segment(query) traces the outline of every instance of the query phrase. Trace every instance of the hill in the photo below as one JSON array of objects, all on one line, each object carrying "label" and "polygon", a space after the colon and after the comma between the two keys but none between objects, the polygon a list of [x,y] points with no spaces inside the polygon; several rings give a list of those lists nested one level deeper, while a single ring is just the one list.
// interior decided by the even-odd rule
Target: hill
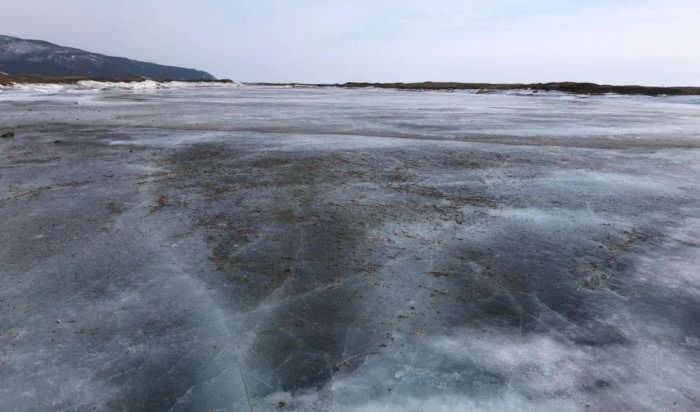
[{"label": "hill", "polygon": [[53,76],[76,76],[96,78],[125,78],[144,77],[159,80],[165,79],[174,80],[216,80],[214,76],[206,72],[192,69],[168,66],[128,59],[129,58],[107,56],[74,48],[65,47],[39,40],[27,40],[8,36],[0,35],[0,71],[10,75]]}]

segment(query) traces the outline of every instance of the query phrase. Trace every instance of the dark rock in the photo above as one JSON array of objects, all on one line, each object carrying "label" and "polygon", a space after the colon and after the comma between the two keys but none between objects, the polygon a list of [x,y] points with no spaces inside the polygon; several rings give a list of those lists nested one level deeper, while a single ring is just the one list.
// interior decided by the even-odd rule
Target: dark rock
[{"label": "dark rock", "polygon": [[[602,85],[591,83],[561,82],[527,84],[523,83],[510,84],[488,83],[435,82],[407,83],[368,83],[350,82],[342,84],[326,85],[327,86],[350,88],[363,88],[368,87],[407,90],[478,90],[478,94],[484,94],[508,90],[555,91],[569,93],[595,95],[609,93],[628,95],[649,95],[653,96],[664,95],[700,95],[700,87],[653,87],[633,85]],[[271,83],[254,83],[268,86]]]},{"label": "dark rock", "polygon": [[11,131],[5,133],[0,136],[2,138],[13,138],[15,137],[15,133]]}]

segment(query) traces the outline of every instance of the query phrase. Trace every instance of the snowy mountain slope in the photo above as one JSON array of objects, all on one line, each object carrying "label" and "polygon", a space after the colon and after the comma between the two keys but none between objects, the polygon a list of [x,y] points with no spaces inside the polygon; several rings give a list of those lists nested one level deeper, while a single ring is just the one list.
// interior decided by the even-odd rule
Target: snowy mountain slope
[{"label": "snowy mountain slope", "polygon": [[8,36],[0,35],[0,72],[19,75],[68,76],[107,77],[144,77],[156,79],[187,80],[215,80],[214,76],[206,72],[197,70],[138,61],[120,57],[113,57],[72,48],[59,46],[48,42],[36,40],[26,40]]}]

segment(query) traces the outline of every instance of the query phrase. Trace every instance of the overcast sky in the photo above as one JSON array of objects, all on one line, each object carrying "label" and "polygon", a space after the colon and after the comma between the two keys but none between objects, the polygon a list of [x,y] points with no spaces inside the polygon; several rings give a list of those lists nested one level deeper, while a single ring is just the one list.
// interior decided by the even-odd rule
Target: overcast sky
[{"label": "overcast sky", "polygon": [[700,0],[276,0],[130,0],[108,1],[86,0],[3,0],[0,13],[0,34],[48,41],[106,54],[206,70],[218,77],[243,81],[312,82],[377,81],[459,81],[492,82],[590,81],[599,83],[665,85],[700,85]]}]

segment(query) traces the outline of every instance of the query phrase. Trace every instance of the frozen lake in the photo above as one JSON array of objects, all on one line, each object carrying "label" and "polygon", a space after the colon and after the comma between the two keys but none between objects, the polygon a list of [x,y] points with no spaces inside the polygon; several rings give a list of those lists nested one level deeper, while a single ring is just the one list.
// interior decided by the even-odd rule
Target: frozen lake
[{"label": "frozen lake", "polygon": [[575,96],[552,93],[414,92],[366,89],[232,87],[143,89],[42,86],[0,89],[0,134],[13,130],[16,137],[0,139],[0,411],[272,411],[687,411],[700,409],[700,97]]}]

